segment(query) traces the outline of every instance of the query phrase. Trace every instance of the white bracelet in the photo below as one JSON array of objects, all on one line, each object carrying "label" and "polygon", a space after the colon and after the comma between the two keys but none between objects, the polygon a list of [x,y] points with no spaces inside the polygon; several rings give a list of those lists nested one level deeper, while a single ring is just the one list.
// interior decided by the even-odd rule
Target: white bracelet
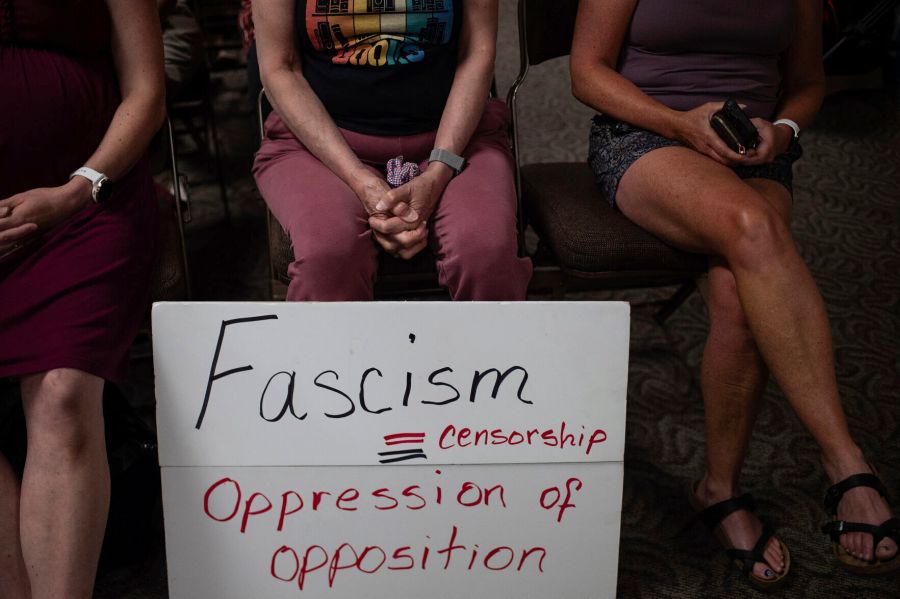
[{"label": "white bracelet", "polygon": [[789,127],[793,130],[794,134],[794,138],[799,138],[800,132],[800,128],[798,124],[794,121],[790,119],[783,118],[775,121],[772,125],[785,125]]}]

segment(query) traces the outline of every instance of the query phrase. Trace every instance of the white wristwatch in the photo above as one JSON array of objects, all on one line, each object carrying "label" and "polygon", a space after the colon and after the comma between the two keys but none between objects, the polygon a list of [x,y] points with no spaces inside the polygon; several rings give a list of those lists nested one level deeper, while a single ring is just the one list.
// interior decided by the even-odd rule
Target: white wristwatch
[{"label": "white wristwatch", "polygon": [[112,194],[112,182],[106,175],[88,167],[82,167],[71,173],[69,179],[79,176],[86,178],[92,183],[92,199],[94,203],[99,204],[106,202]]},{"label": "white wristwatch", "polygon": [[800,134],[800,128],[798,124],[794,121],[790,119],[783,118],[775,121],[772,125],[785,125],[793,130],[795,139],[799,138]]}]

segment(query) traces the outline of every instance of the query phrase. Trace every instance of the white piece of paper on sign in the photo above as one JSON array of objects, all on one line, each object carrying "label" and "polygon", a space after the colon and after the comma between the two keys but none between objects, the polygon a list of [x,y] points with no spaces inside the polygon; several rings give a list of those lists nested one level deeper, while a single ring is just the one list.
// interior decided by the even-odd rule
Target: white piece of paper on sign
[{"label": "white piece of paper on sign", "polygon": [[629,326],[629,305],[620,302],[460,303],[334,303],[330,304],[206,303],[156,304],[153,311],[154,352],[170,595],[175,598],[230,597],[548,597],[613,597],[615,592],[621,500]]}]

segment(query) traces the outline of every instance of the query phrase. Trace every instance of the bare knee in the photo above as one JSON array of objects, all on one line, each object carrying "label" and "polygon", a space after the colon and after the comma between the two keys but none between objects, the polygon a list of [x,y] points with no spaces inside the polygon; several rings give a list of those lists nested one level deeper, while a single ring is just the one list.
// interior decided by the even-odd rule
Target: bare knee
[{"label": "bare knee", "polygon": [[52,452],[61,459],[74,458],[81,454],[89,443],[103,440],[102,390],[103,381],[92,375],[74,369],[57,369],[31,377],[23,384],[29,451]]},{"label": "bare knee", "polygon": [[746,197],[735,203],[726,218],[726,232],[722,254],[733,269],[760,271],[773,262],[779,260],[793,250],[793,244],[789,230],[776,210],[760,194],[749,190]]}]

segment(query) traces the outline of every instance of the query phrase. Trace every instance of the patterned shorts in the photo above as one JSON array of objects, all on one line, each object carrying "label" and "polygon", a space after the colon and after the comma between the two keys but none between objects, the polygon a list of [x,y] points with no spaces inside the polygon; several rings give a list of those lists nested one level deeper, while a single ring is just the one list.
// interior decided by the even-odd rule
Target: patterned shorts
[{"label": "patterned shorts", "polygon": [[[594,117],[591,130],[588,162],[596,178],[597,183],[610,205],[615,206],[615,197],[620,180],[630,166],[648,152],[665,147],[684,146],[680,142],[666,138],[657,134],[608,117],[598,115]],[[782,184],[792,195],[792,164],[802,156],[802,149],[798,141],[794,140],[787,152],[779,155],[770,163],[761,165],[732,167],[740,179],[759,178],[769,179]]]}]

